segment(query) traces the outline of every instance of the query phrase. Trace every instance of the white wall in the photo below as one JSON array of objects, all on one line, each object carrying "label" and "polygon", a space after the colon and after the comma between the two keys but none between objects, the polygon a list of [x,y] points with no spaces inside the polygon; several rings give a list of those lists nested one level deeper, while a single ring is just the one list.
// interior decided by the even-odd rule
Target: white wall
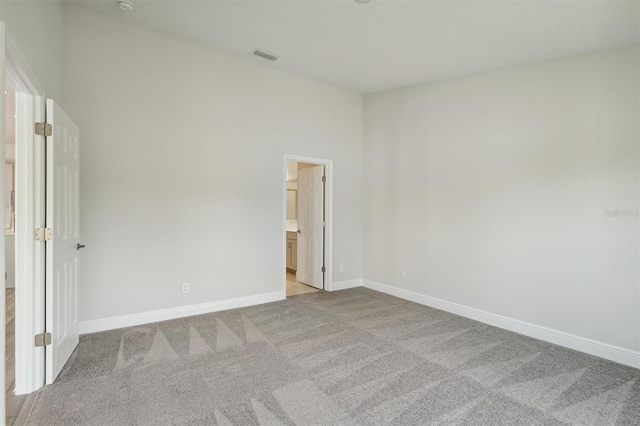
[{"label": "white wall", "polygon": [[39,89],[45,91],[47,96],[55,99],[60,105],[64,105],[63,92],[63,11],[64,7],[61,1],[52,0],[46,1],[26,1],[0,1],[0,20],[6,23],[7,39],[19,49],[21,56],[22,64],[33,79],[32,83],[37,85]]},{"label": "white wall", "polygon": [[[637,217],[605,217],[604,209],[639,209],[639,58],[637,46],[561,59],[368,95],[364,99],[364,275],[366,279],[632,350],[640,349],[639,231]],[[406,270],[406,280],[400,280],[400,269]]]},{"label": "white wall", "polygon": [[[65,91],[68,112],[81,129],[81,241],[87,245],[81,257],[81,321],[281,291],[284,283],[283,207],[284,153],[335,160],[335,264],[346,264],[344,273],[335,272],[334,281],[361,278],[362,158],[362,95],[220,53],[162,34],[144,30],[69,6],[65,13]],[[181,294],[181,282],[191,283],[190,294]]]}]

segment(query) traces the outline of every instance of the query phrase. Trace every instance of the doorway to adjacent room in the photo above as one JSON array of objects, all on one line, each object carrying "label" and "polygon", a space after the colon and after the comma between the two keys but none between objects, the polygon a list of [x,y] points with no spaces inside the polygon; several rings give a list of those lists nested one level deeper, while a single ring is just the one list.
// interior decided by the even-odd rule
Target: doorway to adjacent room
[{"label": "doorway to adjacent room", "polygon": [[331,237],[330,190],[330,181],[331,161],[315,159],[305,157],[285,156],[285,277],[285,289],[287,297],[322,290],[330,290],[330,246]]}]

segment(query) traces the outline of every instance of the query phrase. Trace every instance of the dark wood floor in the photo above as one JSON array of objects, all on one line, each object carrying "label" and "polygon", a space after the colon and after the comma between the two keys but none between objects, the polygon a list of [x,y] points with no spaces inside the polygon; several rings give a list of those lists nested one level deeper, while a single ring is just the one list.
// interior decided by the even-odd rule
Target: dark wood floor
[{"label": "dark wood floor", "polygon": [[6,388],[6,426],[19,425],[25,425],[27,417],[31,408],[37,392],[31,394],[18,396],[14,395],[15,380],[15,289],[6,289]]}]

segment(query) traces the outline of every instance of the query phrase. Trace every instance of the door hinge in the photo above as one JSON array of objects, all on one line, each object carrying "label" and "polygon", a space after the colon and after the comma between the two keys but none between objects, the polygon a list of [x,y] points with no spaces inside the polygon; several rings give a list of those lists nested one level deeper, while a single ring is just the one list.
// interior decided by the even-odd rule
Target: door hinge
[{"label": "door hinge", "polygon": [[51,333],[45,332],[46,333],[41,333],[36,335],[35,338],[35,346],[37,347],[41,347],[45,346],[50,345],[52,341],[52,337]]},{"label": "door hinge", "polygon": [[322,271],[323,273],[326,272],[326,267],[324,266],[322,266]]},{"label": "door hinge", "polygon": [[322,176],[322,182],[326,182],[326,176]]},{"label": "door hinge", "polygon": [[48,241],[52,239],[52,229],[50,228],[37,228],[35,231],[35,237],[36,241]]},{"label": "door hinge", "polygon": [[326,227],[326,221],[323,221],[322,224],[323,227]]},{"label": "door hinge", "polygon": [[37,122],[39,123],[35,123],[35,131],[36,135],[45,136],[52,136],[53,134],[52,125],[48,123],[43,123]]}]

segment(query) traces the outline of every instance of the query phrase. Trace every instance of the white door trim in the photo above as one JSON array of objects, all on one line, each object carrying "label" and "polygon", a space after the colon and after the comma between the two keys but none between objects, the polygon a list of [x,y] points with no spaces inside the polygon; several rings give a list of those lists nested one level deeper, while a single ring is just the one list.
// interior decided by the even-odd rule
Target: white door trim
[{"label": "white door trim", "polygon": [[[2,130],[0,133],[0,176],[5,176],[5,169],[4,165],[6,152],[5,143],[5,122],[6,96],[4,92],[6,79],[6,71],[5,26],[4,22],[0,22],[0,42],[2,45],[0,53],[0,127]],[[0,347],[0,381],[5,387],[6,379],[6,319],[6,290],[0,293],[0,319],[2,319],[0,326],[0,334],[4,337],[2,347]],[[0,238],[0,256],[6,260],[5,247],[5,237],[3,232]],[[6,397],[0,401],[0,418],[6,419]],[[5,276],[6,271],[5,262],[0,262],[0,276]],[[5,206],[5,192],[3,189],[0,196],[1,204]],[[5,210],[3,206],[0,218],[4,224]]]},{"label": "white door trim", "polygon": [[33,336],[44,331],[44,244],[36,242],[34,238],[34,228],[44,226],[44,137],[34,135],[34,123],[44,121],[44,103],[45,95],[33,75],[26,66],[26,62],[11,40],[6,38],[6,78],[16,91],[16,189],[16,243],[15,344],[15,395],[28,394],[43,387],[45,377],[44,348],[35,348]]},{"label": "white door trim", "polygon": [[324,159],[288,154],[284,154],[282,170],[283,172],[281,183],[283,197],[282,208],[282,241],[281,245],[283,252],[283,264],[281,268],[282,273],[283,291],[284,296],[286,297],[286,182],[286,174],[287,162],[290,161],[310,163],[325,166],[326,183],[325,186],[325,202],[326,222],[324,247],[325,261],[324,290],[329,291],[333,291],[333,194],[333,160]]}]

